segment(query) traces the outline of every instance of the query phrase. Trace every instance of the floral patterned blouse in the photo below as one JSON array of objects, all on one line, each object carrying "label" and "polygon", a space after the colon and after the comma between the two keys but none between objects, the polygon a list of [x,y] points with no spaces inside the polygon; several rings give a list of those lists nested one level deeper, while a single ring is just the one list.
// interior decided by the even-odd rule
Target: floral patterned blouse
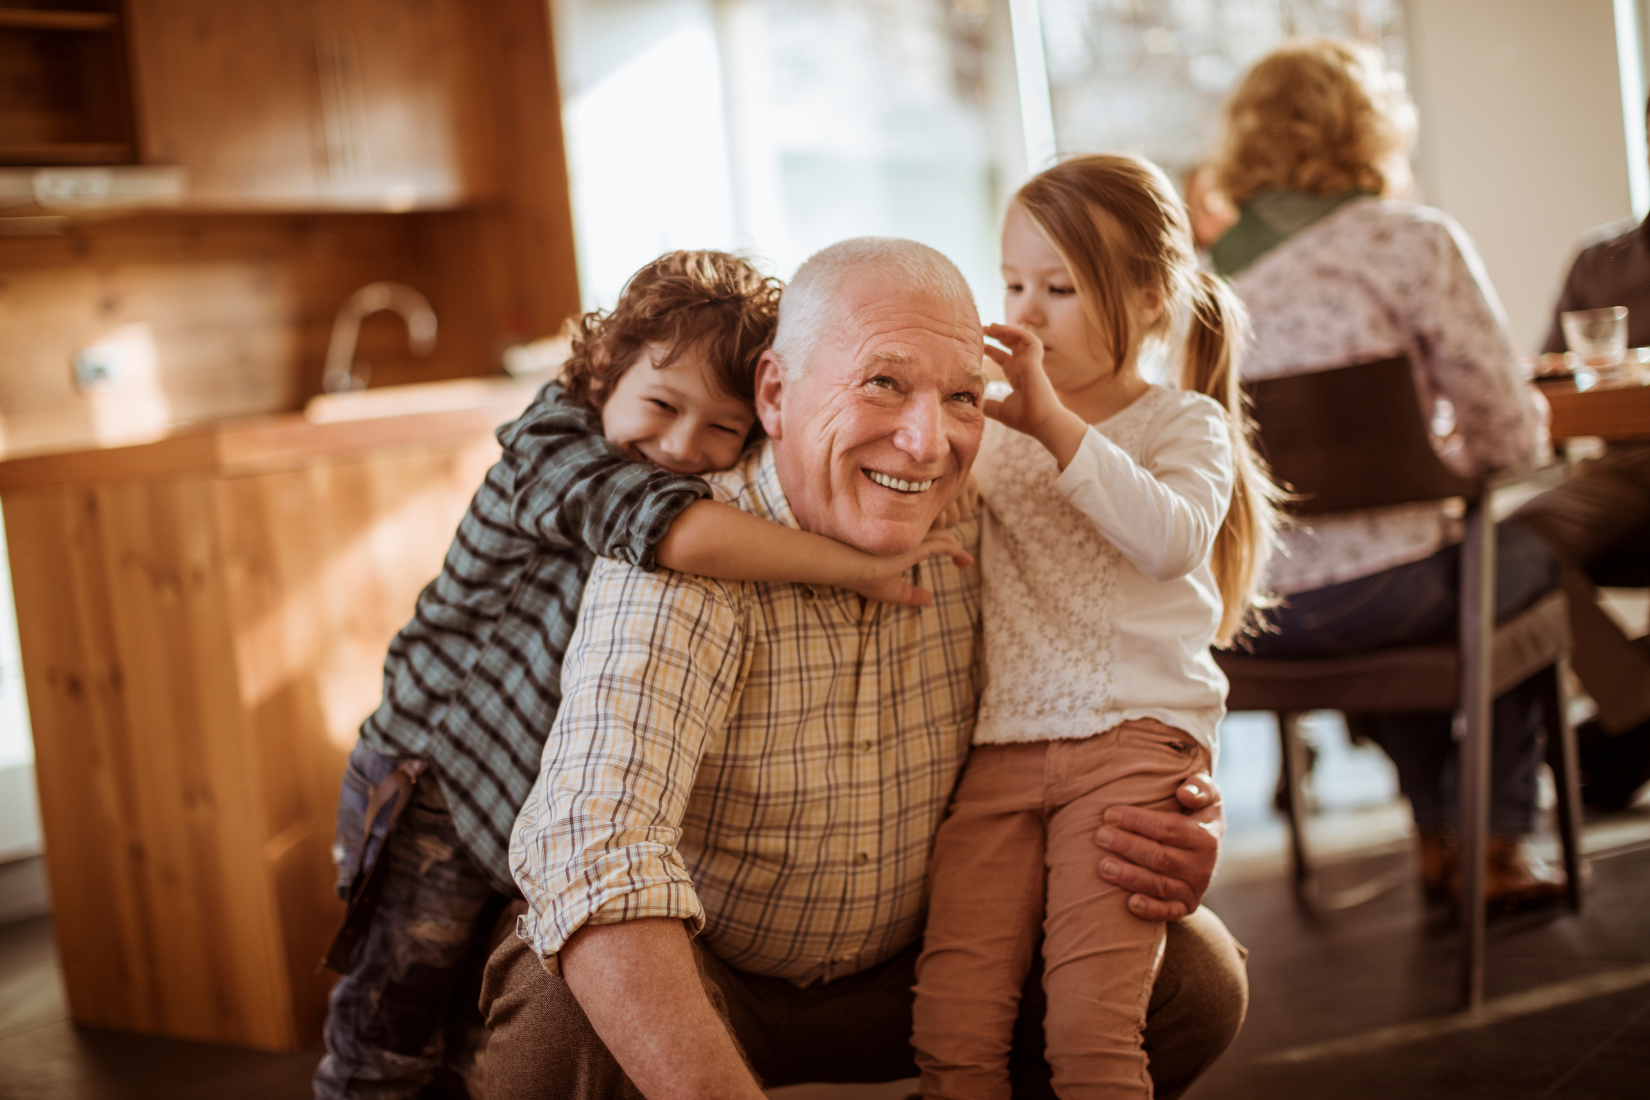
[{"label": "floral patterned blouse", "polygon": [[[1356,199],[1266,253],[1232,280],[1254,318],[1255,342],[1242,367],[1244,378],[1255,379],[1291,375],[1409,355],[1441,456],[1457,473],[1472,476],[1527,467],[1546,454],[1545,406],[1525,381],[1509,341],[1503,311],[1472,242],[1449,215],[1426,206],[1389,199]],[[1275,591],[1287,595],[1344,582],[1423,559],[1460,539],[1456,510],[1446,502],[1317,517],[1284,533],[1267,578]]]}]

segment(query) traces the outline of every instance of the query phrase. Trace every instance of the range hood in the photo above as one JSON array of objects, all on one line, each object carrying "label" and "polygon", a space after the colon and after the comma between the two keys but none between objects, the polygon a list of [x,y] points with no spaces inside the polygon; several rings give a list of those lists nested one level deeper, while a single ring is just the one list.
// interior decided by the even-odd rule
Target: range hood
[{"label": "range hood", "polygon": [[181,202],[185,189],[185,171],[181,166],[157,165],[113,165],[105,166],[25,167],[0,167],[0,217],[26,217],[47,214],[64,215],[118,209],[175,207]]}]

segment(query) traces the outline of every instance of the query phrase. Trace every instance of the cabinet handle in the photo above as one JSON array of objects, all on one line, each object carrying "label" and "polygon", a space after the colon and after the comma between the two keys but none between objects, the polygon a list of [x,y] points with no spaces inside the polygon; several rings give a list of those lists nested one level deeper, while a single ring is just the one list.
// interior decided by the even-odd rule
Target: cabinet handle
[{"label": "cabinet handle", "polygon": [[354,40],[347,36],[329,36],[316,39],[316,50],[325,155],[330,175],[334,181],[342,181],[368,172],[369,168],[359,70]]}]

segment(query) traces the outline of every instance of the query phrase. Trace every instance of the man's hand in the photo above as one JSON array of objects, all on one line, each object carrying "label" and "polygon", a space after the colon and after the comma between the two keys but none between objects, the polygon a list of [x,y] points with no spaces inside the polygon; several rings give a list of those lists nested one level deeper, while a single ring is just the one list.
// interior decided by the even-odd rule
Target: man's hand
[{"label": "man's hand", "polygon": [[1103,880],[1130,890],[1129,909],[1144,920],[1176,920],[1198,909],[1214,872],[1225,827],[1224,812],[1218,788],[1209,774],[1198,774],[1182,785],[1175,795],[1186,811],[1179,813],[1124,806],[1108,809],[1094,840],[1103,851],[1098,870]]},{"label": "man's hand", "polygon": [[899,605],[925,607],[934,603],[931,592],[906,582],[905,575],[913,566],[934,556],[949,556],[958,568],[965,569],[973,564],[973,560],[951,530],[934,527],[917,547],[903,554],[881,557],[856,551],[865,560],[863,575],[854,582],[842,585],[870,599]]}]

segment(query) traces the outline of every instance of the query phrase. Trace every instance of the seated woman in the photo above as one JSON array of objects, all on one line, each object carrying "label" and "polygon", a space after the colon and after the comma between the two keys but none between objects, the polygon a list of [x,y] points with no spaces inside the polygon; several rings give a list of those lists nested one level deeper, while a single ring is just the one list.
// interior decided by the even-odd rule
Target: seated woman
[{"label": "seated woman", "polygon": [[[1529,466],[1545,449],[1545,430],[1505,333],[1503,314],[1471,242],[1448,214],[1394,198],[1409,184],[1406,153],[1414,131],[1414,108],[1373,50],[1337,40],[1291,42],[1261,61],[1245,77],[1225,108],[1225,141],[1215,166],[1219,186],[1240,210],[1240,218],[1211,249],[1214,267],[1230,279],[1252,314],[1257,342],[1242,371],[1251,379],[1297,374],[1408,355],[1442,459],[1469,477]],[[1439,503],[1332,515],[1286,532],[1268,578],[1285,601],[1267,614],[1276,631],[1253,639],[1253,650],[1268,657],[1350,654],[1450,635],[1457,622],[1460,526]],[[1529,683],[1495,700],[1488,897],[1498,909],[1558,899],[1562,880],[1528,853],[1523,842],[1534,822],[1536,772],[1542,756],[1540,701]],[[1348,716],[1393,759],[1420,833],[1424,885],[1430,898],[1442,899],[1454,886],[1455,763],[1450,714]],[[1497,525],[1497,617],[1511,616],[1556,585],[1556,565],[1539,537],[1515,522]]]}]

